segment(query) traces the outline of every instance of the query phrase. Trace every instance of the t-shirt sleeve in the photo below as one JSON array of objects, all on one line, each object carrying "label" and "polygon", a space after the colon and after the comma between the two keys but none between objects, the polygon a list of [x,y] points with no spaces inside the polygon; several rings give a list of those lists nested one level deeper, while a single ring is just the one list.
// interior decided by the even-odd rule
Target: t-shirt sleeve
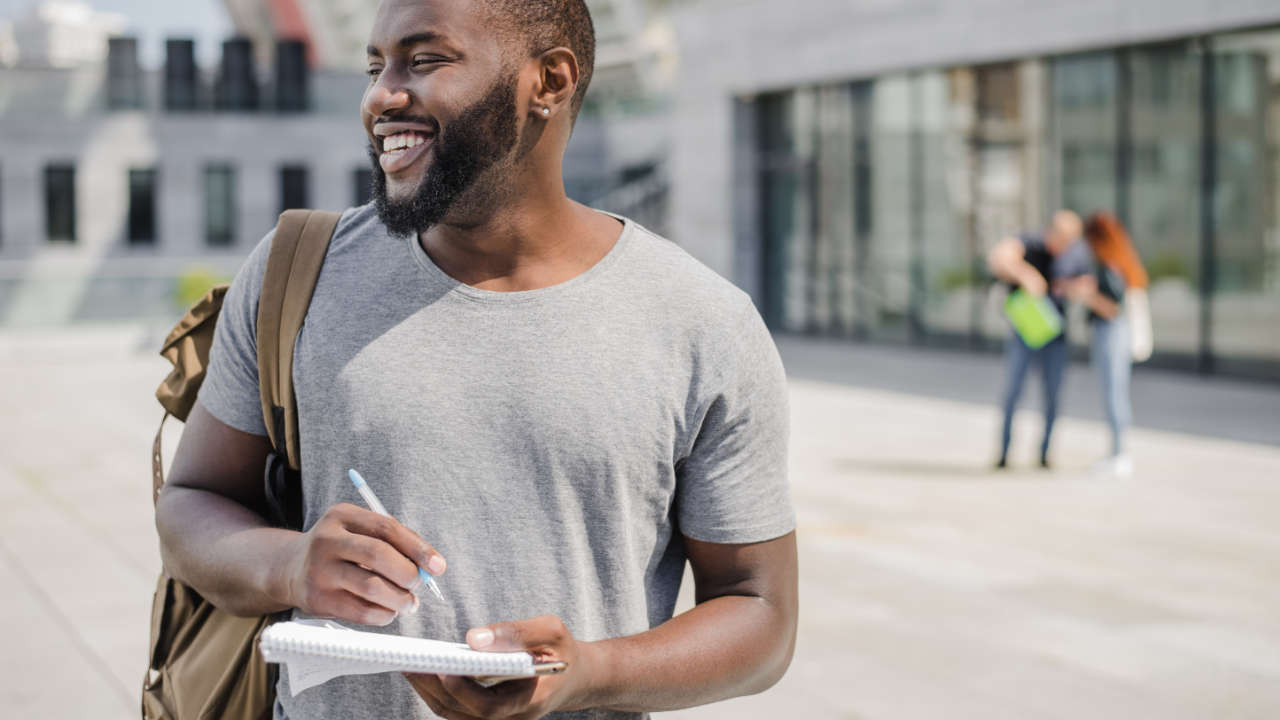
[{"label": "t-shirt sleeve", "polygon": [[257,307],[273,234],[273,230],[253,250],[234,278],[226,295],[218,318],[206,376],[199,391],[198,400],[203,407],[224,424],[248,433],[265,436],[267,432],[262,413],[258,382],[256,335]]},{"label": "t-shirt sleeve", "polygon": [[701,422],[688,456],[677,465],[677,519],[682,535],[698,540],[717,543],[750,543],[777,538],[795,529],[795,519],[790,497],[787,473],[789,429],[789,407],[785,373],[775,345],[756,308],[744,298],[745,307],[714,367],[709,369],[706,390],[700,393]]},{"label": "t-shirt sleeve", "polygon": [[1030,234],[1024,234],[1017,236],[1023,245],[1025,254],[1038,253],[1046,253],[1047,249],[1043,237]]}]

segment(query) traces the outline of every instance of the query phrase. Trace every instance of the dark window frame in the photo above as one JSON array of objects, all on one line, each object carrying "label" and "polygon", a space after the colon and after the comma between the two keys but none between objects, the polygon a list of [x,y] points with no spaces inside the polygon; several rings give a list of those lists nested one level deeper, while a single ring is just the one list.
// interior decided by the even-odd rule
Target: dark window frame
[{"label": "dark window frame", "polygon": [[372,185],[373,177],[373,171],[368,165],[354,168],[351,175],[352,179],[352,192],[353,206],[359,207],[364,205],[371,201],[373,196],[373,189]]},{"label": "dark window frame", "polygon": [[[203,184],[202,188],[204,205],[204,239],[206,247],[217,248],[233,247],[236,243],[238,227],[238,170],[233,164],[225,162],[214,162],[205,164],[202,175]],[[218,177],[227,178],[227,187],[224,194],[226,207],[221,217],[215,217],[216,209],[210,201],[211,183]]]},{"label": "dark window frame", "polygon": [[43,185],[45,212],[45,234],[47,242],[73,244],[77,242],[76,169],[75,163],[49,163],[44,166],[43,177]]},{"label": "dark window frame", "polygon": [[287,163],[280,166],[278,174],[279,184],[280,212],[292,209],[305,209],[310,207],[310,170],[305,164],[295,163]]},{"label": "dark window frame", "polygon": [[[157,243],[158,233],[158,207],[157,198],[159,174],[157,168],[153,167],[132,167],[127,172],[128,206],[127,217],[126,240],[130,246],[153,246]],[[139,184],[146,185],[144,194],[137,194]]]}]

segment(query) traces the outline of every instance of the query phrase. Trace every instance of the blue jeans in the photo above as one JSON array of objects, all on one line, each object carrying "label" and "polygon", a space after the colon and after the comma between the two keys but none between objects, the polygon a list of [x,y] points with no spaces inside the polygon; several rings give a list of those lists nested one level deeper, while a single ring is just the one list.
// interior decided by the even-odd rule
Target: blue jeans
[{"label": "blue jeans", "polygon": [[1044,394],[1044,433],[1040,451],[1041,462],[1047,461],[1050,439],[1057,412],[1057,401],[1068,359],[1067,344],[1064,336],[1060,336],[1038,350],[1033,350],[1014,332],[1006,344],[1006,367],[1008,384],[1003,399],[1003,420],[1000,457],[1002,462],[1006,460],[1011,439],[1011,429],[1013,417],[1025,380],[1027,372],[1033,360],[1037,361],[1041,366]]},{"label": "blue jeans", "polygon": [[1121,315],[1111,320],[1098,318],[1092,322],[1093,340],[1091,347],[1092,361],[1100,380],[1103,403],[1112,434],[1112,455],[1120,455],[1123,451],[1123,433],[1131,422],[1131,411],[1129,385],[1131,370],[1131,352],[1130,329],[1125,316]]}]

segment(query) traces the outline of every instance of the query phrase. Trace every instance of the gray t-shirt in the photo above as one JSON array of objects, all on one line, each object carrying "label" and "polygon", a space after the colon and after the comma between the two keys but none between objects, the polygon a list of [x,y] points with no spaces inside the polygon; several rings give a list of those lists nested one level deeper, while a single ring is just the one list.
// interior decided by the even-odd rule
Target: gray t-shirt
[{"label": "gray t-shirt", "polygon": [[[548,614],[559,616],[580,641],[641,633],[671,618],[685,562],[680,535],[714,543],[746,543],[776,538],[795,529],[787,482],[788,407],[784,373],[775,345],[748,296],[672,244],[628,220],[613,249],[590,270],[562,284],[533,291],[498,293],[460,284],[437,267],[414,238],[391,236],[368,205],[345,212],[337,228],[297,345],[293,371],[298,403],[306,527],[337,502],[363,504],[346,476],[349,467],[362,473],[391,514],[435,546],[449,562],[439,581],[445,603],[424,594],[420,612],[399,618],[384,631],[460,642],[469,627]],[[200,401],[217,419],[244,432],[266,435],[256,382],[256,308],[271,235],[251,253],[226,296]],[[341,677],[293,697],[281,672],[277,718],[435,718],[399,674]],[[557,715],[568,718],[638,718],[643,714],[594,711]]]}]

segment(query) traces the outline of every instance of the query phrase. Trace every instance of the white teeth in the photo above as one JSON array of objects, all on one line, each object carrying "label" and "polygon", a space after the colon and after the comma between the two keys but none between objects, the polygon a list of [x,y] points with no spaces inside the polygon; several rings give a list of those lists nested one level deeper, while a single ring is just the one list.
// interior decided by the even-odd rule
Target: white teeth
[{"label": "white teeth", "polygon": [[399,149],[415,147],[426,142],[426,139],[415,133],[409,132],[406,132],[384,137],[383,144],[384,153]]}]

